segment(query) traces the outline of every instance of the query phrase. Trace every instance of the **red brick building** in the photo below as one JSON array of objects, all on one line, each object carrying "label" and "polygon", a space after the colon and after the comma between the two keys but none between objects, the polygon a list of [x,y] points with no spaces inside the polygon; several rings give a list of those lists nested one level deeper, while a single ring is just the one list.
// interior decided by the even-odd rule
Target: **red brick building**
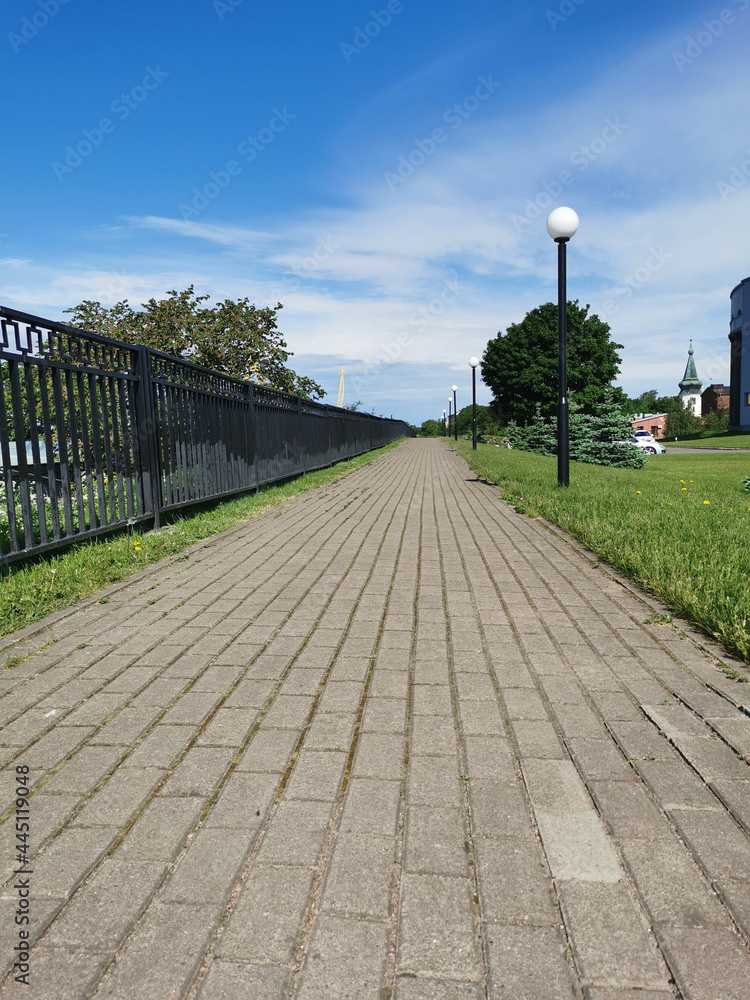
[{"label": "red brick building", "polygon": [[650,432],[655,439],[659,440],[664,439],[667,415],[665,412],[658,414],[641,414],[631,418],[630,423],[633,430],[645,430]]},{"label": "red brick building", "polygon": [[701,414],[704,418],[709,413],[713,411],[723,412],[729,410],[730,406],[730,387],[722,384],[712,384],[705,389],[701,395]]}]

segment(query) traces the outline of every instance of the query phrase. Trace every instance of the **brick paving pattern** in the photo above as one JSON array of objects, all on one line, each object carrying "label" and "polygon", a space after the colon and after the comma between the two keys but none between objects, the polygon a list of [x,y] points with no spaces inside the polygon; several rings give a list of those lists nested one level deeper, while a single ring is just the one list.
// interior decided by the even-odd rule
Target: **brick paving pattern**
[{"label": "brick paving pattern", "polygon": [[[665,626],[644,624],[652,607],[551,526],[515,514],[440,441],[412,440],[332,485],[310,492],[174,559],[35,630],[12,649],[33,654],[0,676],[0,810],[2,997],[41,1000],[553,1000],[748,1000],[750,996],[750,718],[741,710],[749,689],[726,676],[697,642]],[[21,762],[31,769],[32,878],[31,986],[14,983],[14,768]]]}]

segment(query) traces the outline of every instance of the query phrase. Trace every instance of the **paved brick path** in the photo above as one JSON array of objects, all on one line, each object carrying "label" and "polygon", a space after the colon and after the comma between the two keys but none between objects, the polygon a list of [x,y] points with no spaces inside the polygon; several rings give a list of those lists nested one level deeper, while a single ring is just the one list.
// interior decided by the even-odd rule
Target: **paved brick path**
[{"label": "paved brick path", "polygon": [[750,996],[750,766],[750,720],[739,708],[749,688],[729,679],[697,644],[668,627],[644,624],[650,607],[551,528],[515,514],[440,441],[411,441],[334,485],[309,493],[143,575],[28,637],[21,646],[36,655],[0,675],[2,756],[0,854],[5,876],[0,923],[3,971],[13,962],[18,896],[13,877],[14,767],[29,765],[36,790],[30,801],[33,848],[31,986],[5,981],[3,997],[36,1000],[283,1000],[499,1000],[747,1000]]}]

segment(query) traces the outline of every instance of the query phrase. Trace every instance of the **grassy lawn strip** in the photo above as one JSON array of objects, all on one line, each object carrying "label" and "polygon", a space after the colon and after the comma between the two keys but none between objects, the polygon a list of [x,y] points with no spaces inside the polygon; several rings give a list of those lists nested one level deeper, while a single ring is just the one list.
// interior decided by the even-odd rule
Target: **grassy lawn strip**
[{"label": "grassy lawn strip", "polygon": [[688,438],[676,441],[665,439],[661,442],[668,448],[692,447],[703,448],[740,449],[750,448],[750,434],[734,434],[718,433],[713,435],[709,434],[693,439]]},{"label": "grassy lawn strip", "polygon": [[618,469],[571,462],[570,488],[557,488],[557,459],[480,444],[474,453],[469,442],[459,441],[455,447],[480,477],[500,485],[502,497],[530,516],[542,515],[581,541],[615,568],[665,603],[673,612],[700,627],[730,651],[750,663],[750,497],[742,488],[742,479],[750,473],[750,455],[717,454],[652,456],[642,470]]},{"label": "grassy lawn strip", "polygon": [[397,442],[385,447],[325,469],[299,476],[281,485],[264,488],[257,494],[245,494],[236,499],[190,509],[178,515],[161,516],[165,530],[115,535],[75,546],[63,553],[11,568],[9,576],[0,583],[0,637],[8,635],[54,611],[64,608],[167,557],[183,551],[199,541],[238,525],[296,496],[337,480],[397,446]]}]

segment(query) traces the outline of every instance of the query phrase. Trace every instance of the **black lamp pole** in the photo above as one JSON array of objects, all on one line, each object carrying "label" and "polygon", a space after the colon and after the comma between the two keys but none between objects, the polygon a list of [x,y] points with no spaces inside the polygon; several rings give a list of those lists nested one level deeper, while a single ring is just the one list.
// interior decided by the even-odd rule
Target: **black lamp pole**
[{"label": "black lamp pole", "polygon": [[566,245],[578,229],[579,219],[575,211],[567,207],[561,207],[552,211],[547,220],[547,230],[550,236],[558,245],[558,388],[557,421],[558,479],[558,486],[569,487],[569,404],[567,386],[567,303],[566,274]]},{"label": "black lamp pole", "polygon": [[469,362],[472,370],[472,446],[473,450],[477,450],[477,436],[476,413],[476,368],[478,364],[478,359],[472,357]]},{"label": "black lamp pole", "polygon": [[457,387],[453,385],[452,389],[453,393],[453,401],[454,423],[454,438],[457,442],[457,412],[456,395]]},{"label": "black lamp pole", "polygon": [[556,242],[558,247],[558,392],[557,415],[558,459],[558,486],[569,486],[569,403],[567,389],[567,319],[566,262],[566,245],[569,238],[558,238]]},{"label": "black lamp pole", "polygon": [[451,401],[449,397],[448,418],[448,423],[447,432],[448,430],[447,436],[450,437],[451,435]]}]

